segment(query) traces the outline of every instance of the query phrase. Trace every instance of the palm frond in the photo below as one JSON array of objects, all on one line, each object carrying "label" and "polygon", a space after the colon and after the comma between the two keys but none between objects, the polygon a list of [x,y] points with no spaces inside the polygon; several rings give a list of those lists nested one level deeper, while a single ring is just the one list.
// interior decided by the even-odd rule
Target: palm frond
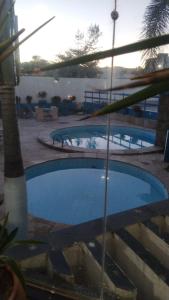
[{"label": "palm frond", "polygon": [[169,70],[169,68],[164,68],[166,69],[163,69],[147,73],[145,73],[141,75],[132,77],[132,78],[129,79],[131,80],[135,80],[139,79],[146,78],[154,76],[157,76],[161,74],[164,74],[165,71],[167,73]]},{"label": "palm frond", "polygon": [[5,41],[0,43],[0,54],[6,50],[7,48],[13,44],[13,42],[15,42],[18,38],[25,30],[26,29],[22,29],[19,31],[14,35],[10,38],[6,40]]},{"label": "palm frond", "polygon": [[6,251],[7,249],[11,247],[12,243],[16,236],[18,231],[18,228],[16,228],[13,230],[8,234],[7,234],[1,242],[0,249],[0,255]]},{"label": "palm frond", "polygon": [[[163,35],[166,31],[168,27],[169,19],[169,1],[167,0],[151,0],[150,4],[147,7],[144,16],[143,24],[143,29],[141,35],[142,38],[150,38]],[[155,48],[146,49],[143,54],[143,57],[142,55],[143,60],[150,58],[156,58],[159,47],[155,47]]]},{"label": "palm frond", "polygon": [[90,116],[85,117],[82,119],[80,120],[84,120],[93,117],[100,116],[111,113],[116,112],[126,107],[139,103],[139,102],[154,96],[160,93],[168,91],[169,87],[169,80],[164,80],[166,81],[159,82],[149,86],[131,95],[130,95],[122,100],[120,100],[105,107],[97,111]]},{"label": "palm frond", "polygon": [[[114,87],[101,90],[99,91],[114,91],[118,90],[127,89],[131,88],[144,86],[168,80],[169,78],[169,69],[165,69],[160,71],[155,72],[147,73],[145,75],[134,78],[131,78],[131,80],[136,80],[135,82],[130,83]],[[137,80],[139,79],[141,79],[142,80]]]},{"label": "palm frond", "polygon": [[3,219],[0,224],[0,266],[4,266],[8,269],[12,269],[12,270],[16,275],[19,279],[25,289],[25,282],[19,266],[15,261],[15,260],[8,255],[4,255],[5,252],[10,248],[14,247],[18,245],[26,245],[24,246],[31,245],[35,245],[44,244],[44,242],[32,240],[17,240],[15,239],[18,231],[18,227],[13,230],[8,232],[7,226],[8,224],[8,220],[9,214],[7,214]]},{"label": "palm frond", "polygon": [[4,51],[2,52],[4,53],[0,54],[0,63],[1,63],[8,57],[21,45],[27,40],[31,37],[43,27],[53,20],[56,17],[53,17],[51,18],[37,28],[30,34],[21,41],[20,42],[15,44],[15,45],[10,47]]},{"label": "palm frond", "polygon": [[7,214],[3,219],[3,220],[0,225],[0,246],[3,241],[4,239],[4,237],[6,237],[8,233],[6,227],[6,226],[8,222],[9,214]]},{"label": "palm frond", "polygon": [[16,246],[17,245],[36,245],[45,244],[45,242],[44,241],[40,241],[34,240],[28,239],[30,240],[18,240],[14,241],[14,245]]},{"label": "palm frond", "polygon": [[149,39],[146,39],[141,41],[126,45],[121,47],[98,52],[91,54],[86,55],[79,57],[66,61],[58,63],[50,64],[47,66],[39,69],[39,71],[44,71],[62,68],[64,67],[71,66],[79,64],[83,64],[94,60],[98,60],[110,57],[121,55],[138,51],[152,48],[158,46],[165,45],[169,43],[169,35],[167,34],[162,36]]}]

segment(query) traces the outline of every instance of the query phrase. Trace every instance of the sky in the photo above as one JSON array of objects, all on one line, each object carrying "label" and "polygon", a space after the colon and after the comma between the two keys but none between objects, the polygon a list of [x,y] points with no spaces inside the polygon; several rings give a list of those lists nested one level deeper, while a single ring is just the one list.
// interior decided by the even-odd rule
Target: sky
[{"label": "sky", "polygon": [[[75,33],[79,30],[85,33],[91,24],[98,24],[102,33],[97,49],[101,51],[112,48],[112,37],[113,23],[110,16],[111,12],[114,8],[114,0],[35,0],[26,1],[22,0],[16,0],[15,8],[15,12],[18,18],[19,29],[24,28],[26,29],[26,34],[28,34],[42,23],[54,15],[55,19],[28,41],[20,47],[20,56],[22,61],[30,61],[33,55],[37,55],[44,59],[54,61],[57,54],[62,54],[70,48],[75,46]],[[139,40],[142,27],[143,18],[146,6],[150,3],[150,0],[117,0],[117,10],[119,13],[119,17],[116,23],[116,30],[115,47],[131,43]],[[133,54],[120,56],[115,59],[114,64],[119,66],[130,67],[130,68],[139,66],[141,63],[141,53],[135,53]],[[108,64],[108,60],[102,60],[101,66],[104,66]],[[25,37],[25,33],[21,36]]]}]

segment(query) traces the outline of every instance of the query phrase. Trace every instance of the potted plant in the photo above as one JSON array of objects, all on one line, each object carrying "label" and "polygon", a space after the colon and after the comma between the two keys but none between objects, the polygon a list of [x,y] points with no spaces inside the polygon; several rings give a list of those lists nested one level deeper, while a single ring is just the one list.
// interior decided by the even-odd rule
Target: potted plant
[{"label": "potted plant", "polygon": [[46,98],[47,96],[47,92],[45,91],[39,91],[38,96],[40,98]]},{"label": "potted plant", "polygon": [[31,104],[32,100],[32,96],[28,95],[27,94],[26,99],[27,104]]},{"label": "potted plant", "polygon": [[51,102],[52,106],[54,106],[58,107],[61,101],[61,97],[59,96],[54,96],[51,98]]},{"label": "potted plant", "polygon": [[75,101],[76,100],[76,96],[72,95],[70,95],[69,97],[68,95],[68,100],[71,101]]},{"label": "potted plant", "polygon": [[8,218],[8,214],[0,223],[0,299],[3,300],[25,300],[27,299],[25,289],[25,282],[21,271],[19,266],[15,260],[16,259],[12,258],[10,254],[8,254],[10,249],[15,246],[20,245],[26,244],[26,245],[30,244],[39,243],[39,242],[28,240],[21,241],[15,240],[17,233],[18,229],[17,228],[11,231],[10,232],[7,228]]}]

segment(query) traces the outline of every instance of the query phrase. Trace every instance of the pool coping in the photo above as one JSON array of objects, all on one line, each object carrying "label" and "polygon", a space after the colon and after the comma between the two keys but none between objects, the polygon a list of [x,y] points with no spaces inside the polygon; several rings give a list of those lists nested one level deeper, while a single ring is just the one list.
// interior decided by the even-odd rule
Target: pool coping
[{"label": "pool coping", "polygon": [[[30,168],[38,165],[47,164],[48,162],[71,159],[92,159],[105,160],[106,158],[102,155],[97,155],[95,152],[95,155],[87,155],[78,153],[76,154],[71,154],[71,153],[67,155],[60,155],[54,159],[49,160],[36,163],[36,164],[26,166],[25,169],[29,169]],[[132,168],[137,168],[141,170],[141,172],[146,173],[151,177],[151,176],[158,180],[160,185],[162,185],[164,190],[165,190],[165,194],[166,192],[168,197],[169,193],[169,189],[164,182],[159,176],[154,174],[150,171],[142,167],[137,165],[130,162],[123,161],[119,159],[111,157],[109,157],[109,160],[112,161],[119,163],[123,165],[128,165]]]},{"label": "pool coping", "polygon": [[[77,158],[89,158],[106,159],[106,152],[98,153],[96,151],[92,153],[75,152],[77,153],[67,152],[68,153],[64,152],[57,153],[57,157],[43,161],[45,160],[41,159],[31,162],[27,162],[24,167],[25,169],[33,166],[37,164],[45,163],[49,161],[64,159]],[[116,155],[114,156],[110,154],[109,156],[109,160],[113,160],[126,163],[132,166],[138,167],[139,168],[149,173],[153,176],[157,178],[164,186],[169,194],[169,189],[168,178],[166,178],[164,174],[163,177],[159,172],[155,172],[149,169],[149,165],[143,163],[142,161],[141,165],[139,161],[136,163],[132,161],[133,162],[129,162],[127,159],[128,156],[127,155],[119,156]],[[133,155],[134,157],[134,152]]]},{"label": "pool coping", "polygon": [[[45,134],[42,134],[37,137],[38,142],[47,147],[58,151],[70,153],[86,153],[90,154],[91,153],[103,154],[107,151],[106,150],[100,149],[88,149],[80,147],[70,146],[65,145],[63,148],[60,142],[55,143],[54,145],[52,138],[50,138],[50,135],[51,131],[49,131]],[[111,150],[109,151],[110,155],[128,155],[143,154],[160,153],[164,150],[161,147],[157,146],[153,146],[151,147],[144,148],[140,149],[122,150]],[[68,128],[72,128],[79,127],[79,125],[75,125],[71,126],[64,126],[58,129],[58,130]],[[132,127],[144,130],[148,130],[154,132],[154,130],[141,128],[137,126],[128,126],[128,127]],[[122,125],[120,126],[119,124],[119,127],[125,127],[127,126]],[[102,124],[95,124],[98,125],[104,125]],[[89,124],[88,126],[93,126]]]},{"label": "pool coping", "polygon": [[[107,218],[107,225],[106,232],[115,232],[124,227],[134,224],[144,222],[154,217],[162,215],[164,216],[169,214],[169,198],[155,203],[153,203],[126,211],[110,215]],[[96,236],[103,234],[103,218],[99,218],[94,220],[64,228],[60,230],[51,232],[49,234],[49,243],[55,245],[59,249],[70,246],[74,243],[83,241],[84,242],[88,242],[96,238]]]}]

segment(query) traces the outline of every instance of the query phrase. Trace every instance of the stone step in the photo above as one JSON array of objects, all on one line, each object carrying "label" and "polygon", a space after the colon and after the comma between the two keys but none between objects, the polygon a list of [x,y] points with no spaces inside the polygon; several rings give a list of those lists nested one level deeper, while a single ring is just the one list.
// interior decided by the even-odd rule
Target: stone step
[{"label": "stone step", "polygon": [[143,224],[153,231],[157,236],[163,240],[168,244],[169,244],[169,233],[167,231],[163,230],[161,230],[161,228],[156,224],[150,220],[147,221],[143,223]]},{"label": "stone step", "polygon": [[169,246],[162,237],[162,235],[159,230],[158,226],[150,221],[147,221],[143,223],[140,223],[128,226],[126,229],[138,242],[142,244],[142,246],[150,252],[163,266],[169,269]]},{"label": "stone step", "polygon": [[135,252],[136,256],[137,255],[151,268],[154,273],[168,285],[169,283],[169,270],[160,263],[148,250],[144,248],[142,244],[127,231],[125,229],[121,229],[116,232],[116,234]]},{"label": "stone step", "polygon": [[[105,256],[105,271],[109,277],[114,283],[117,287],[128,290],[135,291],[136,289],[134,285],[132,283],[122,271],[113,259],[106,253]],[[91,242],[86,244],[86,245],[94,257],[101,266],[102,264],[102,259],[103,249],[101,244],[95,240]]]},{"label": "stone step", "polygon": [[[85,243],[81,242],[80,243],[76,243],[72,246],[64,249],[64,254],[67,261],[71,268],[74,275],[75,279],[76,288],[79,287],[79,289],[83,291],[88,292],[88,296],[93,296],[99,299],[100,299],[101,283],[101,266],[97,262],[89,250]],[[104,294],[104,299],[118,300],[116,299],[118,299],[112,289],[106,288]],[[107,279],[103,281],[106,282],[106,286],[107,288]]]},{"label": "stone step", "polygon": [[152,218],[152,220],[148,220],[147,222],[148,224],[147,226],[151,227],[154,232],[160,236],[158,237],[160,237],[164,240],[165,240],[166,243],[169,244],[169,217],[167,216],[159,216],[161,217]]},{"label": "stone step", "polygon": [[[105,286],[106,284],[111,291],[116,294],[117,297],[120,297],[120,299],[136,299],[136,295],[137,293],[136,288],[124,273],[110,256],[106,253],[105,256],[105,271],[104,278]],[[96,240],[90,242],[85,244],[85,245],[90,252],[96,262],[99,264],[100,268],[100,272],[101,272],[102,264],[102,259],[103,249],[101,244]]]},{"label": "stone step", "polygon": [[66,260],[62,251],[63,250],[49,250],[48,255],[48,270],[49,274],[53,279],[56,275],[64,279],[70,283],[74,283],[74,276],[69,265]]},{"label": "stone step", "polygon": [[139,243],[132,235],[125,230],[121,229],[114,233],[107,235],[107,244],[108,250],[111,256],[125,272],[135,285],[137,287],[138,299],[149,299],[168,300],[169,291],[169,287],[167,283],[167,274],[168,270],[161,266],[160,262],[151,255],[144,246]]}]

